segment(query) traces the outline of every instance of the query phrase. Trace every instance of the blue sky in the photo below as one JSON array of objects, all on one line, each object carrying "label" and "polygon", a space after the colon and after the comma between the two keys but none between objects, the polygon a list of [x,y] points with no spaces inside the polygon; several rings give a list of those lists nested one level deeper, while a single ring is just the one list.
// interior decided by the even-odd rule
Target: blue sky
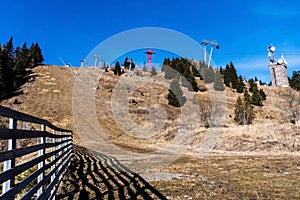
[{"label": "blue sky", "polygon": [[198,42],[204,39],[209,40],[217,40],[221,47],[219,50],[214,51],[213,59],[216,66],[224,66],[232,60],[240,74],[247,78],[256,76],[266,82],[270,82],[268,65],[267,48],[271,43],[276,47],[275,58],[279,58],[284,52],[288,63],[288,74],[291,75],[293,70],[300,70],[300,2],[296,1],[266,0],[267,1],[249,0],[244,1],[238,0],[209,1],[193,0],[178,1],[158,0],[135,0],[127,1],[115,0],[99,1],[93,0],[89,1],[33,0],[24,1],[20,0],[2,0],[0,16],[0,44],[4,43],[13,35],[15,45],[21,45],[24,41],[28,43],[39,42],[45,58],[45,63],[61,65],[60,57],[75,66],[80,66],[79,59],[84,58],[101,42],[114,35],[127,30],[144,27],[160,27],[174,30],[183,33]]}]

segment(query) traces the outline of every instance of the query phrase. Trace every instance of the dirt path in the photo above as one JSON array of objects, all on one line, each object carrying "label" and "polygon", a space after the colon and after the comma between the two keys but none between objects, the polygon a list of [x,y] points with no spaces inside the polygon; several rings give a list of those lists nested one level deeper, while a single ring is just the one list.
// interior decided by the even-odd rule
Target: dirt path
[{"label": "dirt path", "polygon": [[123,166],[114,158],[103,155],[98,158],[100,159],[95,158],[89,151],[89,150],[83,147],[75,145],[74,148],[74,154],[71,160],[70,166],[64,176],[57,194],[57,199],[123,199],[167,199],[163,195],[137,174],[130,171]]}]

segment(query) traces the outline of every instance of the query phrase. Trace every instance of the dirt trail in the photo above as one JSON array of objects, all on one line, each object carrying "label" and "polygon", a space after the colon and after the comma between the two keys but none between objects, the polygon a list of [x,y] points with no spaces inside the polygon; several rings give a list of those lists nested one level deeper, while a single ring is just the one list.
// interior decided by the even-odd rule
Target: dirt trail
[{"label": "dirt trail", "polygon": [[58,199],[116,199],[167,199],[163,195],[137,174],[130,171],[120,164],[117,160],[112,157],[101,155],[96,158],[91,154],[89,150],[83,147],[75,145],[74,148],[74,153],[69,167],[63,179],[57,194]]}]

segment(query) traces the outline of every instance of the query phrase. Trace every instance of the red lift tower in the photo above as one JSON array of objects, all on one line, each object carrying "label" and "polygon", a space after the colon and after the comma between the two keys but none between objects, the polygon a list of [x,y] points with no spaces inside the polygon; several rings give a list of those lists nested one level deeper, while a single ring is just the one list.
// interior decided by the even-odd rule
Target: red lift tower
[{"label": "red lift tower", "polygon": [[149,65],[152,64],[152,55],[155,54],[155,51],[148,49],[143,53],[147,54],[148,63]]}]

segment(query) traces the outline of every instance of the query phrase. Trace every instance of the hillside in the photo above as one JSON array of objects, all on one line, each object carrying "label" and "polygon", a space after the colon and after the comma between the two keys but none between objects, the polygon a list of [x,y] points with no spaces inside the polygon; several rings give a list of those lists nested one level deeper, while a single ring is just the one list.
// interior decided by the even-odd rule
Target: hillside
[{"label": "hillside", "polygon": [[[221,138],[214,148],[215,152],[227,152],[260,153],[265,154],[276,153],[297,153],[300,149],[299,123],[295,124],[290,123],[291,116],[291,112],[286,104],[288,96],[285,94],[291,91],[287,88],[269,87],[262,87],[265,91],[267,95],[267,99],[264,103],[264,107],[255,107],[255,111],[256,117],[252,125],[246,126],[235,125],[234,119],[234,105],[238,96],[243,95],[231,91],[228,87],[226,90],[226,96],[221,96],[226,99],[226,117],[223,128],[217,128]],[[176,134],[180,126],[180,109],[168,106],[166,97],[169,89],[156,83],[163,80],[163,73],[153,78],[146,75],[149,79],[153,80],[153,83],[143,85],[134,91],[129,99],[129,113],[134,123],[147,127],[153,126],[150,121],[151,115],[151,109],[155,109],[160,104],[169,117],[164,120],[165,124],[161,131],[153,137],[145,139],[131,137],[123,132],[116,124],[111,109],[112,94],[119,77],[115,76],[111,73],[104,73],[100,80],[96,94],[97,116],[102,129],[110,140],[126,149],[132,149],[144,151],[150,150],[162,144],[167,144]],[[203,140],[209,129],[205,129],[203,120],[200,120],[200,125],[197,129],[196,134],[192,143],[192,151],[197,152]],[[210,91],[205,92],[197,92],[196,96],[198,100],[201,111],[201,119],[206,112],[213,100],[210,99]]]},{"label": "hillside", "polygon": [[[152,137],[145,139],[141,137],[134,137],[124,133],[116,122],[113,114],[111,105],[114,89],[120,78],[124,79],[125,74],[120,77],[116,76],[111,72],[106,72],[102,71],[102,75],[97,85],[97,89],[95,92],[95,102],[98,121],[105,135],[114,143],[125,149],[130,149],[134,151],[152,151],[157,148],[158,144],[167,144],[176,134],[180,125],[180,108],[176,108],[169,106],[166,98],[168,91],[168,82],[163,79],[163,73],[159,73],[157,76],[151,77],[147,74],[143,73],[142,77],[150,81],[142,86],[138,86],[128,98],[129,112],[132,122],[145,128],[154,126],[150,119],[153,112],[157,112],[163,109],[167,116],[164,120],[164,125],[157,134]],[[259,153],[295,153],[300,151],[300,132],[299,123],[294,124],[290,123],[291,115],[291,110],[288,105],[290,97],[288,88],[268,87],[262,87],[265,91],[267,95],[267,99],[264,103],[264,107],[255,107],[256,117],[252,125],[246,126],[242,126],[236,125],[233,119],[234,115],[234,105],[238,95],[242,95],[231,91],[228,87],[222,97],[226,100],[226,117],[223,128],[218,128],[220,135],[220,139],[214,148],[215,152],[223,152],[228,151],[232,152]],[[75,133],[75,143],[80,143],[74,127],[72,108],[73,88],[76,70],[69,68],[54,66],[40,66],[33,69],[30,81],[21,88],[23,94],[1,102],[1,104],[26,113],[43,118],[59,126],[69,129],[73,129]],[[203,117],[213,101],[210,92],[197,92],[195,95],[199,103],[201,120],[192,143],[192,151],[196,152],[201,145],[203,138],[209,129],[205,129]],[[19,104],[13,104],[17,98]],[[163,112],[156,115],[160,115],[164,116]],[[121,90],[126,90],[126,88],[121,88]],[[293,102],[298,102],[294,98]],[[78,77],[80,81],[80,74]],[[161,84],[163,81],[165,85]]]},{"label": "hillside", "polygon": [[[110,72],[92,69],[88,72],[96,72],[95,76],[101,75],[93,80],[98,80],[95,85],[87,85],[83,84],[81,89],[75,84],[82,83],[93,76],[86,77],[87,71],[55,66],[40,66],[33,69],[30,81],[21,88],[23,94],[0,102],[5,106],[46,119],[60,127],[74,130],[74,141],[76,145],[69,169],[64,177],[58,193],[60,198],[67,199],[93,198],[97,196],[104,199],[119,198],[123,196],[135,197],[141,194],[150,196],[154,199],[159,199],[156,194],[161,194],[171,199],[299,199],[300,177],[299,155],[300,147],[300,133],[299,122],[295,124],[290,122],[292,107],[298,111],[299,102],[296,96],[292,96],[287,88],[263,87],[267,95],[267,99],[262,107],[255,107],[256,118],[252,125],[244,126],[236,125],[233,119],[234,113],[234,105],[238,94],[227,88],[221,96],[226,104],[226,118],[223,125],[215,128],[206,128],[204,120],[209,116],[208,109],[215,100],[211,99],[212,95],[210,91],[196,93],[195,97],[186,103],[187,113],[183,118],[196,119],[189,113],[197,101],[200,108],[200,123],[196,126],[189,124],[194,131],[192,135],[181,134],[182,127],[181,108],[175,108],[168,105],[166,97],[170,80],[162,84],[163,72],[151,78],[148,73],[143,73],[140,78],[134,77],[128,78],[125,74],[119,77]],[[207,157],[198,157],[207,134],[217,140],[213,150]],[[76,107],[76,88],[91,94],[93,102],[88,102],[89,96],[80,96],[80,113],[73,112]],[[158,123],[158,133],[151,135],[142,135],[147,132],[142,131],[140,135],[131,134],[130,130],[140,125],[143,130],[156,130],[154,123]],[[116,114],[123,112],[124,107],[120,107],[116,100],[120,100],[128,108],[127,113],[132,120],[127,125],[128,116],[118,118]],[[77,113],[84,124],[91,124],[90,121],[95,121],[96,127],[79,127],[80,123],[74,121]],[[175,157],[173,152],[160,152],[160,147],[168,147],[170,143],[175,145]],[[143,84],[138,84],[132,88],[126,82],[135,83],[131,80],[148,80]],[[106,140],[100,140],[101,136],[96,134],[98,127],[105,136]],[[131,168],[124,171],[119,165],[124,165]],[[119,98],[115,98],[116,92],[121,92]],[[183,145],[188,146],[188,151],[184,151]],[[139,173],[141,177],[136,178],[135,173]],[[209,89],[213,85],[204,85]],[[90,106],[96,110],[90,112]],[[157,159],[156,154],[163,157]],[[123,123],[117,124],[116,119]],[[115,147],[120,148],[115,153]],[[172,145],[169,150],[174,150]],[[202,81],[197,83],[203,85]]]}]

